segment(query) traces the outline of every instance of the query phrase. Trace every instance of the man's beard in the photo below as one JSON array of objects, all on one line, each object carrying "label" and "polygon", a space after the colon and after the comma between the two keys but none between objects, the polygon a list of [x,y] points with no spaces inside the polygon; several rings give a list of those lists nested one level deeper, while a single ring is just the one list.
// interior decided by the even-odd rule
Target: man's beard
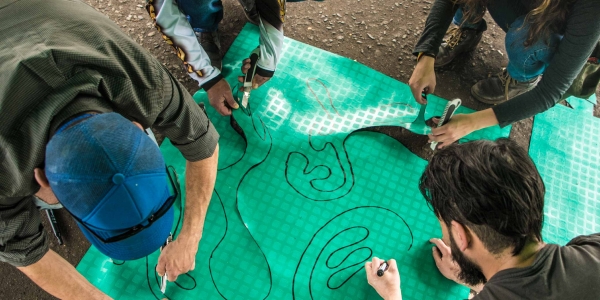
[{"label": "man's beard", "polygon": [[470,286],[474,286],[482,283],[486,283],[487,281],[479,266],[470,259],[465,256],[456,245],[455,241],[453,238],[452,234],[449,234],[451,252],[453,260],[456,262],[461,269],[460,273],[458,274],[458,278],[461,282],[465,283]]}]

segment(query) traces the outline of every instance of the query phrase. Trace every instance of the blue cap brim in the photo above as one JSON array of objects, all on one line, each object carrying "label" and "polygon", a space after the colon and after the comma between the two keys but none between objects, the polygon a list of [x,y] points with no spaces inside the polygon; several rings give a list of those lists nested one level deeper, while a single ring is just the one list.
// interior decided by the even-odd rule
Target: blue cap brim
[{"label": "blue cap brim", "polygon": [[99,240],[84,227],[77,222],[84,235],[100,252],[113,259],[118,260],[135,260],[149,255],[159,249],[165,242],[170,234],[174,219],[174,205],[162,217],[158,219],[149,227],[142,230],[138,233],[124,240],[112,243],[104,243]]}]

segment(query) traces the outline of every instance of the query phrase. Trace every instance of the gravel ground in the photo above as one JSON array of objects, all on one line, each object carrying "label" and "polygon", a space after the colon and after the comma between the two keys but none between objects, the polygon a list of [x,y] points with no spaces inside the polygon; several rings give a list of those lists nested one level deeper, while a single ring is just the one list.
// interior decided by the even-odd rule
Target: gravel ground
[{"label": "gravel ground", "polygon": [[[411,51],[421,32],[433,0],[337,0],[320,2],[310,1],[287,4],[286,36],[294,39],[355,60],[403,82],[408,82],[415,64]],[[488,107],[474,101],[469,94],[471,84],[498,72],[507,62],[504,46],[504,32],[487,16],[489,27],[476,51],[461,56],[449,66],[437,71],[437,86],[434,93],[447,99],[461,98],[465,106],[475,109],[482,109]],[[133,39],[145,47],[163,62],[192,94],[198,90],[197,84],[182,71],[179,60],[153,27],[144,7],[145,1],[105,0],[83,0],[118,24]],[[75,266],[90,246],[72,220],[63,210],[57,213],[66,246],[58,246],[46,221],[45,226],[49,233],[51,247]],[[0,264],[0,270],[3,275],[3,283],[0,287],[0,299],[53,299],[14,268],[5,264]],[[235,0],[224,0],[224,19],[220,25],[222,47],[225,52],[241,30],[246,21],[242,8]],[[417,155],[426,158],[431,156],[426,137],[415,135],[403,129],[387,127],[378,129],[399,140]],[[514,124],[510,136],[528,149],[533,120],[527,119]],[[595,117],[600,116],[600,107],[596,106],[594,112]],[[600,88],[596,94],[600,96]]]}]

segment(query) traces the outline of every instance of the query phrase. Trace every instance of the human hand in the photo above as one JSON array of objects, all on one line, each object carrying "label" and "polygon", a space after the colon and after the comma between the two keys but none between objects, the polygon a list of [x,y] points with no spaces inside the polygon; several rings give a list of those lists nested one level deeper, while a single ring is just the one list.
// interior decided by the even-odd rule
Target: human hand
[{"label": "human hand", "polygon": [[384,261],[376,257],[373,257],[372,262],[366,262],[365,267],[368,282],[384,300],[401,300],[400,280],[400,276],[395,259],[390,259],[387,263],[390,265],[382,277],[377,276],[377,270]]},{"label": "human hand", "polygon": [[461,270],[459,265],[456,263],[452,257],[450,247],[445,244],[441,239],[433,238],[428,241],[436,245],[432,249],[433,255],[436,265],[438,269],[446,278],[459,283],[458,276]]},{"label": "human hand", "polygon": [[[476,128],[468,114],[456,114],[451,118],[449,122],[444,125],[440,127],[432,128],[431,132],[428,136],[429,138],[429,142],[435,141],[438,142],[437,148],[440,149],[453,143],[459,139],[467,135],[476,130]],[[437,117],[431,120],[436,124],[440,121]]]},{"label": "human hand", "polygon": [[221,79],[214,85],[207,90],[207,94],[211,105],[223,116],[231,115],[231,109],[237,109],[239,106],[233,98],[232,92],[229,84],[225,79]]},{"label": "human hand", "polygon": [[195,268],[195,258],[198,248],[198,243],[194,243],[193,239],[189,239],[180,236],[179,238],[173,241],[164,247],[159,257],[158,263],[156,267],[156,271],[160,277],[167,273],[167,280],[172,282],[176,281],[179,275],[187,273]]},{"label": "human hand", "polygon": [[[256,74],[255,74],[253,78],[252,89],[256,89],[261,86],[266,82],[272,78],[270,77],[264,77],[260,75]],[[247,73],[251,66],[250,62],[250,58],[244,60],[241,69],[242,73],[245,74]],[[244,82],[244,76],[239,76],[238,79],[239,82],[242,83]]]},{"label": "human hand", "polygon": [[423,97],[422,98],[422,93],[429,94],[433,93],[435,89],[436,85],[436,79],[435,75],[434,66],[435,59],[431,57],[427,56],[422,56],[416,66],[410,78],[408,83],[412,93],[416,101],[421,104],[427,104],[427,100]]}]

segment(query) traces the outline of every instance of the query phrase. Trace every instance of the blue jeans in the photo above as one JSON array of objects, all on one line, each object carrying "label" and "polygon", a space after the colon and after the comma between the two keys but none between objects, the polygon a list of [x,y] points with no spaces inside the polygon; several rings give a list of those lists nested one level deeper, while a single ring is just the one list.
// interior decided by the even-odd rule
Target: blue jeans
[{"label": "blue jeans", "polygon": [[218,25],[223,18],[223,6],[221,0],[178,0],[177,2],[179,7],[187,18],[194,31],[199,32],[214,32],[218,29]]},{"label": "blue jeans", "polygon": [[[521,7],[510,7],[500,2],[504,1],[493,1],[486,6],[494,21],[506,32],[505,45],[509,61],[507,66],[507,70],[510,76],[518,81],[528,81],[542,74],[545,70],[557,49],[558,45],[562,38],[560,34],[552,33],[547,41],[542,38],[538,39],[535,43],[527,47],[523,46],[529,29],[529,24],[523,24],[527,11]],[[467,28],[480,30],[485,30],[487,27],[484,19],[475,24],[467,23],[462,23],[463,15],[463,9],[461,6],[457,11],[454,17],[453,23],[463,28]]]}]

